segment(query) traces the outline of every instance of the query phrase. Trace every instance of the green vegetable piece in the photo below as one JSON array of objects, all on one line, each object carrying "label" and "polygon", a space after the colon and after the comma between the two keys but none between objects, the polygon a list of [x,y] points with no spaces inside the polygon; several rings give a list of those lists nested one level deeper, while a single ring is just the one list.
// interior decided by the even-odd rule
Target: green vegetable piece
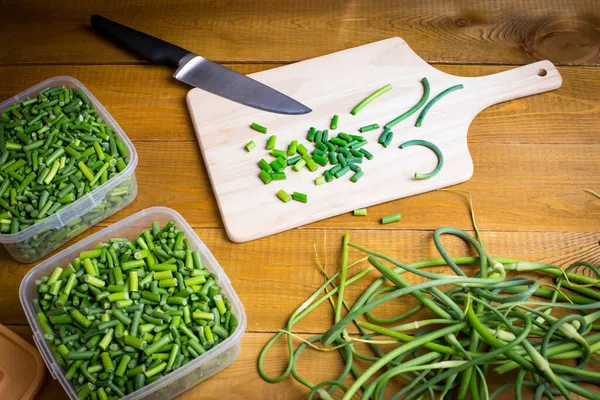
[{"label": "green vegetable piece", "polygon": [[252,140],[245,145],[247,152],[251,152],[256,146],[256,145]]},{"label": "green vegetable piece", "polygon": [[309,142],[313,142],[315,140],[316,130],[314,127],[310,127],[310,128],[307,135],[307,139]]},{"label": "green vegetable piece", "polygon": [[312,153],[310,154],[315,155],[324,156],[328,153],[326,151],[319,149],[314,149]]},{"label": "green vegetable piece", "polygon": [[[284,170],[285,166],[281,164],[278,160],[274,160],[269,164],[273,171],[274,170],[276,172],[280,172]],[[286,163],[287,165],[287,162]]]},{"label": "green vegetable piece", "polygon": [[271,150],[275,149],[276,143],[277,138],[276,135],[272,135],[268,138],[266,146],[266,150]]},{"label": "green vegetable piece", "polygon": [[388,131],[388,132],[382,143],[383,147],[386,148],[390,145],[393,139],[393,135],[394,135],[392,131]]},{"label": "green vegetable piece", "polygon": [[317,130],[315,135],[314,140],[315,144],[321,143],[322,145],[323,139],[322,141],[323,135],[323,131],[319,130]]},{"label": "green vegetable piece", "polygon": [[268,173],[274,172],[272,168],[266,160],[262,159],[261,159],[258,164],[260,168]]},{"label": "green vegetable piece", "polygon": [[329,163],[333,165],[334,165],[338,164],[338,160],[336,154],[337,153],[331,152],[328,155]]},{"label": "green vegetable piece", "polygon": [[290,156],[295,156],[297,153],[298,140],[293,140],[290,144],[287,151],[287,155]]},{"label": "green vegetable piece", "polygon": [[368,104],[382,95],[392,89],[392,88],[391,84],[388,84],[374,92],[368,96],[366,97],[360,102],[351,110],[351,115],[355,115],[361,110]]},{"label": "green vegetable piece", "polygon": [[332,118],[330,125],[330,129],[334,130],[337,129],[339,116],[338,115],[334,115]]},{"label": "green vegetable piece", "polygon": [[357,151],[361,152],[368,160],[372,160],[373,159],[373,155],[365,149],[363,148],[362,148]]},{"label": "green vegetable piece", "polygon": [[360,166],[357,165],[351,162],[348,162],[348,166],[352,171],[357,172],[361,170]]},{"label": "green vegetable piece", "polygon": [[285,173],[283,172],[275,172],[271,174],[272,181],[273,180],[285,180],[287,177]]},{"label": "green vegetable piece", "polygon": [[384,145],[389,135],[392,134],[391,130],[388,128],[386,128],[382,133],[379,138],[378,141],[378,143]]},{"label": "green vegetable piece", "polygon": [[351,154],[352,152],[352,151],[357,149],[367,144],[368,142],[367,140],[363,139],[361,140],[356,140],[349,144],[348,146],[350,149]]},{"label": "green vegetable piece", "polygon": [[350,171],[350,167],[346,166],[344,167],[343,167],[334,174],[335,177],[339,179],[340,177],[344,175],[348,172]]},{"label": "green vegetable piece", "polygon": [[295,200],[300,202],[307,203],[307,195],[303,193],[297,192],[293,192],[292,197]]},{"label": "green vegetable piece", "polygon": [[287,163],[288,166],[292,166],[296,164],[297,162],[301,160],[301,156],[300,155],[296,155],[292,157],[290,157],[288,158]]},{"label": "green vegetable piece", "polygon": [[259,174],[260,179],[265,183],[263,184],[268,184],[272,181],[272,177],[271,176],[267,171],[263,170],[261,170]]},{"label": "green vegetable piece", "polygon": [[359,129],[360,132],[362,133],[371,131],[379,128],[379,125],[377,124],[372,124],[370,125],[364,126]]},{"label": "green vegetable piece", "polygon": [[338,137],[334,137],[329,140],[329,143],[331,143],[338,146],[346,146],[348,142]]},{"label": "green vegetable piece", "polygon": [[273,149],[271,152],[271,154],[273,157],[280,158],[284,160],[287,159],[288,156],[286,152],[282,150],[277,149]]},{"label": "green vegetable piece", "polygon": [[327,171],[329,172],[333,175],[334,175],[343,168],[342,165],[338,164]]},{"label": "green vegetable piece", "polygon": [[[314,160],[307,154],[304,154],[306,155],[302,156],[302,160],[304,160],[308,169],[312,172],[315,172],[318,168],[318,166]],[[296,166],[298,164],[297,162]]]},{"label": "green vegetable piece", "polygon": [[298,172],[299,171],[306,165],[306,160],[305,160],[302,158],[296,162],[293,167],[294,171]]},{"label": "green vegetable piece", "polygon": [[252,123],[250,127],[255,130],[261,133],[266,134],[267,132],[267,128],[260,125],[256,123]]},{"label": "green vegetable piece", "polygon": [[318,164],[322,166],[326,166],[328,163],[328,158],[318,155],[313,155],[312,160]]},{"label": "green vegetable piece", "polygon": [[327,151],[328,149],[326,144],[321,141],[318,141],[314,143],[317,148],[318,149],[322,151]]},{"label": "green vegetable piece", "polygon": [[350,178],[351,182],[356,183],[364,174],[365,173],[361,170],[357,170],[354,175]]},{"label": "green vegetable piece", "polygon": [[438,174],[444,164],[444,159],[443,155],[441,151],[437,146],[430,142],[423,140],[411,140],[400,145],[399,148],[403,149],[411,146],[418,145],[426,147],[432,150],[436,155],[438,159],[438,163],[436,167],[431,172],[427,173],[415,173],[413,178],[419,180],[428,179]]},{"label": "green vegetable piece", "polygon": [[360,208],[362,209],[357,209],[353,211],[353,215],[356,216],[367,216],[367,209],[365,208]]},{"label": "green vegetable piece", "polygon": [[302,156],[308,153],[308,151],[304,145],[300,143],[297,146],[297,152]]},{"label": "green vegetable piece", "polygon": [[448,88],[443,91],[434,97],[423,109],[417,119],[415,126],[420,127],[425,117],[431,108],[436,103],[442,98],[452,92],[458,90],[465,88],[462,84],[458,84]]},{"label": "green vegetable piece", "polygon": [[387,215],[389,216],[384,216],[381,221],[382,224],[387,224],[396,222],[400,221],[401,217],[401,214],[399,213],[395,213],[397,214]]},{"label": "green vegetable piece", "polygon": [[384,125],[384,129],[390,129],[396,125],[403,120],[407,118],[413,114],[417,111],[424,105],[428,98],[430,93],[430,86],[428,81],[425,77],[421,80],[423,87],[423,94],[420,100],[411,108],[407,111],[391,121]]},{"label": "green vegetable piece", "polygon": [[282,189],[277,192],[277,197],[282,201],[285,203],[287,203],[293,198],[284,190]]}]

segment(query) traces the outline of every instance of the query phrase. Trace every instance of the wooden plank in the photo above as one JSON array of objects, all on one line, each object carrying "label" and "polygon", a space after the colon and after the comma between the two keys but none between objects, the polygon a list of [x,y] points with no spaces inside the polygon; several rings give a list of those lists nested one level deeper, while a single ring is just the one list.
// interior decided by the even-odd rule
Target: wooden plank
[{"label": "wooden plank", "polygon": [[[83,82],[105,106],[132,140],[196,140],[185,100],[185,96],[189,87],[179,83],[172,78],[172,72],[161,67],[131,66],[62,66],[38,66],[0,67],[0,99],[7,99],[40,82],[53,76],[66,75],[72,76]],[[560,67],[559,71],[563,77],[563,86],[555,91],[492,106],[478,115],[469,128],[468,142],[575,143],[598,143],[600,139],[600,101],[596,95],[600,90],[600,68]],[[458,65],[435,65],[442,71],[461,76],[479,76],[491,74],[508,69],[502,66]],[[238,64],[229,66],[242,73],[247,74],[279,66],[281,64]],[[341,114],[342,122],[345,117]]]},{"label": "wooden plank", "polygon": [[[322,284],[323,279],[315,263],[314,245],[319,250],[321,263],[330,274],[337,271],[343,230],[298,229],[248,243],[232,245],[225,236],[223,229],[196,229],[197,233],[213,253],[229,277],[245,308],[248,318],[248,331],[259,332],[272,332],[282,328],[291,313]],[[576,260],[585,260],[596,264],[600,263],[600,233],[548,232],[512,232],[484,231],[484,241],[489,254],[526,260],[550,262],[565,266]],[[418,230],[351,230],[351,241],[405,262],[439,257],[431,239],[431,232]],[[3,266],[0,273],[0,324],[25,324],[26,320],[18,299],[18,290],[21,279],[32,266],[8,261],[8,255],[3,251]],[[301,332],[320,332],[331,324],[331,314],[329,305],[323,305],[308,318],[297,325],[294,330]],[[409,298],[387,305],[377,313],[397,313],[414,304]],[[348,299],[354,300],[372,280],[367,278],[347,289]],[[447,238],[448,248],[452,255],[470,254],[463,243]],[[354,262],[363,256],[352,250],[350,260]],[[469,217],[463,208],[459,213],[466,223]],[[91,228],[88,233],[96,232],[98,228]],[[372,273],[369,277],[377,277],[378,273]],[[410,282],[418,281],[411,276]]]},{"label": "wooden plank", "polygon": [[597,29],[600,18],[600,5],[596,2],[535,1],[526,3],[515,0],[496,1],[492,0],[457,2],[411,0],[402,3],[356,0],[349,3],[343,0],[325,1],[314,0],[298,2],[273,0],[200,2],[189,0],[175,3],[167,0],[118,3],[95,0],[73,4],[68,0],[24,2],[13,0],[0,5],[0,64],[26,64],[139,63],[139,59],[107,42],[89,29],[89,16],[98,13],[170,41],[217,61],[253,61],[292,62],[395,36],[403,37],[426,61],[456,63],[498,63],[521,64],[544,59],[563,64],[596,65],[600,63],[600,38]]}]

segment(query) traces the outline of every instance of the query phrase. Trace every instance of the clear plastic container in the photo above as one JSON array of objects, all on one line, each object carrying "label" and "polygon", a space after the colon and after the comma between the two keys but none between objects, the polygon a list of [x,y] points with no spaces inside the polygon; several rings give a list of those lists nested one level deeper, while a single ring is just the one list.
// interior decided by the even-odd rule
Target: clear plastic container
[{"label": "clear plastic container", "polygon": [[22,231],[12,234],[0,234],[0,241],[14,259],[20,262],[27,263],[36,261],[95,224],[120,210],[132,202],[137,194],[137,185],[134,171],[138,162],[138,155],[132,143],[118,124],[103,106],[81,82],[67,75],[52,78],[32,87],[0,104],[0,112],[14,104],[35,95],[46,88],[62,85],[69,88],[81,88],[88,97],[97,113],[112,129],[118,138],[123,141],[130,154],[130,161],[124,170],[104,184],[74,202],[70,205]]},{"label": "clear plastic container", "polygon": [[231,302],[231,310],[238,319],[238,327],[231,336],[217,346],[180,368],[151,384],[123,398],[124,400],[145,399],[163,400],[172,398],[193,386],[212,376],[228,366],[237,358],[241,347],[241,339],[245,331],[247,322],[243,306],[224,271],[212,254],[181,215],[172,209],[163,207],[154,207],[139,212],[103,230],[68,248],[33,268],[22,280],[19,293],[21,303],[33,332],[33,338],[52,376],[59,381],[71,399],[79,399],[70,382],[65,379],[63,370],[55,361],[38,322],[32,301],[37,296],[35,281],[41,277],[50,275],[56,266],[65,266],[82,251],[93,249],[95,245],[114,237],[124,237],[133,238],[145,229],[150,229],[153,221],[158,221],[163,225],[173,219],[178,228],[184,232],[193,250],[199,250],[204,258],[206,267],[217,276],[217,281],[223,292]]}]

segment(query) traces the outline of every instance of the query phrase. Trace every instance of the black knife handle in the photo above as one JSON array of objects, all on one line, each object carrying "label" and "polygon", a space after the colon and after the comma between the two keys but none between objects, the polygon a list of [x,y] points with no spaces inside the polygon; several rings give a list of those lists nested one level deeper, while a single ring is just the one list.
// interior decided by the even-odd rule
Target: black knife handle
[{"label": "black knife handle", "polygon": [[189,51],[144,33],[120,24],[98,15],[93,15],[90,20],[93,28],[100,34],[118,44],[132,51],[153,63],[177,68],[180,60],[189,53]]}]

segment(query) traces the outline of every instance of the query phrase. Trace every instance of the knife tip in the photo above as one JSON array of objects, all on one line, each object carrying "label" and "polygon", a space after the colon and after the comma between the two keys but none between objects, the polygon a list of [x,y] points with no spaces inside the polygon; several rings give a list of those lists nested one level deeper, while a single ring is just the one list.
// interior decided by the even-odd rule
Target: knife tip
[{"label": "knife tip", "polygon": [[274,111],[282,114],[293,115],[301,115],[311,113],[312,109],[304,105],[303,104],[292,99],[294,104],[287,104],[283,107],[275,109],[269,111]]},{"label": "knife tip", "polygon": [[307,114],[313,111],[309,108],[305,106],[301,108],[293,111],[288,114],[295,115],[300,115]]}]

